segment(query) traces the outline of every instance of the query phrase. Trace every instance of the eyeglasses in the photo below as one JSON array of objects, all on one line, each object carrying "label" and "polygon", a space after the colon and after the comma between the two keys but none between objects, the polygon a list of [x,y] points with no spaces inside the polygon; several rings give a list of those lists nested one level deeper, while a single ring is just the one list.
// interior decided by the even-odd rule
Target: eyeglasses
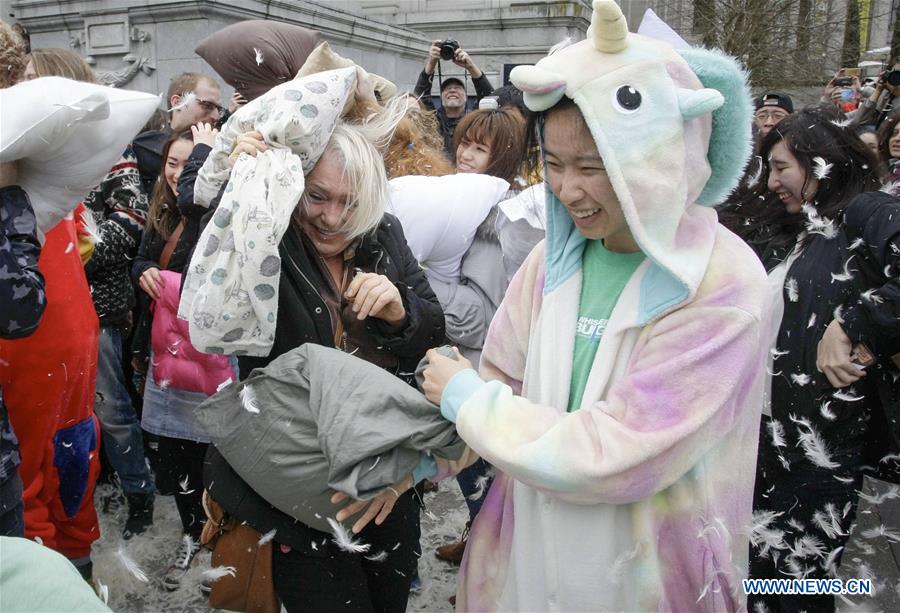
[{"label": "eyeglasses", "polygon": [[195,100],[197,104],[203,108],[207,112],[213,112],[214,110],[218,111],[219,115],[224,115],[226,109],[218,104],[214,102],[197,98]]},{"label": "eyeglasses", "polygon": [[755,114],[756,119],[763,121],[770,119],[777,121],[780,121],[784,119],[788,116],[788,113],[781,111],[768,111],[762,110]]}]

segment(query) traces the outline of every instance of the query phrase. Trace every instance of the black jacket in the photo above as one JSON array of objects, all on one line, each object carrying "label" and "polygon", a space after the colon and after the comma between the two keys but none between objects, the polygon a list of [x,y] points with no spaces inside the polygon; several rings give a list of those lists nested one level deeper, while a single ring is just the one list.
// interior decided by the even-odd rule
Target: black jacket
[{"label": "black jacket", "polygon": [[[374,318],[367,320],[367,329],[383,350],[399,358],[395,374],[410,382],[416,366],[427,349],[442,344],[445,330],[443,313],[423,271],[409,249],[399,221],[387,213],[377,229],[365,237],[357,248],[353,266],[367,272],[375,272],[387,276],[399,289],[408,316],[405,324],[396,330]],[[326,281],[312,259],[317,257],[291,227],[278,247],[282,261],[279,291],[278,320],[273,348],[269,356],[263,358],[242,356],[239,360],[242,379],[254,368],[264,366],[282,354],[307,342],[334,347],[333,329],[328,308],[317,288],[325,286]],[[274,508],[252,490],[231,468],[211,444],[206,461],[204,481],[212,497],[228,512],[261,532],[277,529],[277,541],[316,556],[310,544],[313,540],[322,541],[322,535]]]},{"label": "black jacket", "polygon": [[[872,435],[868,421],[873,411],[881,411],[879,396],[875,386],[878,373],[872,370],[860,382],[842,391],[864,398],[855,402],[833,398],[836,391],[816,367],[817,347],[828,325],[838,314],[843,320],[842,326],[854,344],[864,342],[881,357],[888,357],[896,351],[890,339],[896,338],[900,311],[900,206],[893,197],[878,191],[857,195],[838,222],[840,231],[832,238],[813,234],[801,254],[787,272],[786,285],[796,284],[796,293],[784,291],[784,311],[776,348],[788,352],[775,358],[772,381],[772,415],[783,427],[789,441],[796,441],[802,429],[793,419],[808,419],[820,433],[834,460],[847,469],[861,465]],[[815,470],[799,446],[787,445],[771,455],[784,455],[795,471],[802,466]],[[881,272],[888,271],[886,282],[867,298],[860,295],[873,286],[863,271],[867,260]],[[769,271],[783,259],[783,255],[764,251],[763,262]],[[845,267],[853,275],[851,280],[841,280]],[[821,415],[826,402],[825,410],[835,417],[827,420]]]}]

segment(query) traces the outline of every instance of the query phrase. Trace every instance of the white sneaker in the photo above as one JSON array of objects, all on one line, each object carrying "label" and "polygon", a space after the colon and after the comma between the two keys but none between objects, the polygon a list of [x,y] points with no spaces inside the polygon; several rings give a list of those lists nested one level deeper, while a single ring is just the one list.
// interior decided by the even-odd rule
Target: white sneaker
[{"label": "white sneaker", "polygon": [[200,544],[192,539],[190,535],[184,534],[175,562],[167,569],[162,581],[164,588],[168,591],[175,591],[180,587],[181,581],[184,576],[187,572],[200,549]]}]

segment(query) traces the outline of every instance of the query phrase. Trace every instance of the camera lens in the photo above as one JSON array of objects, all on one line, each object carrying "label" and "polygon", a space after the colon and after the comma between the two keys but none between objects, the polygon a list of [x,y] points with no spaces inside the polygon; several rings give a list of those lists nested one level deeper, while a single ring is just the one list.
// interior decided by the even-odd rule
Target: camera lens
[{"label": "camera lens", "polygon": [[450,61],[454,59],[456,50],[459,49],[459,43],[453,39],[445,39],[440,46],[440,56],[443,61]]},{"label": "camera lens", "polygon": [[893,87],[900,85],[900,70],[892,70],[887,74],[886,80],[889,85]]}]

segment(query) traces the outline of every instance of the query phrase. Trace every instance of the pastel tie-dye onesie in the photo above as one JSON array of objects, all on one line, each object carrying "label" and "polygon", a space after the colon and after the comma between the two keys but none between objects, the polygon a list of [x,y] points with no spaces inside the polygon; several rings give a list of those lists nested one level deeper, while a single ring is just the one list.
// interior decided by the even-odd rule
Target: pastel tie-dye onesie
[{"label": "pastel tie-dye onesie", "polygon": [[[499,470],[471,532],[461,572],[456,606],[461,610],[741,611],[747,608],[740,581],[746,572],[756,448],[762,401],[763,349],[759,332],[765,297],[765,273],[753,253],[735,236],[717,224],[715,211],[701,206],[722,197],[737,180],[749,150],[749,101],[742,75],[730,59],[703,50],[677,53],[667,45],[631,34],[621,36],[618,50],[601,52],[603,34],[594,36],[513,74],[513,82],[526,92],[526,103],[536,112],[551,107],[563,94],[573,99],[586,119],[633,236],[648,259],[634,272],[615,306],[598,349],[579,410],[566,412],[582,278],[581,261],[585,241],[558,200],[547,190],[547,235],[516,275],[491,326],[483,352],[480,377],[470,370],[456,374],[443,393],[442,410],[473,450]],[[640,91],[642,106],[630,115],[615,107],[615,92],[625,86]],[[604,30],[620,11],[612,1],[597,0],[592,29]],[[602,28],[597,14],[607,11]]]}]

